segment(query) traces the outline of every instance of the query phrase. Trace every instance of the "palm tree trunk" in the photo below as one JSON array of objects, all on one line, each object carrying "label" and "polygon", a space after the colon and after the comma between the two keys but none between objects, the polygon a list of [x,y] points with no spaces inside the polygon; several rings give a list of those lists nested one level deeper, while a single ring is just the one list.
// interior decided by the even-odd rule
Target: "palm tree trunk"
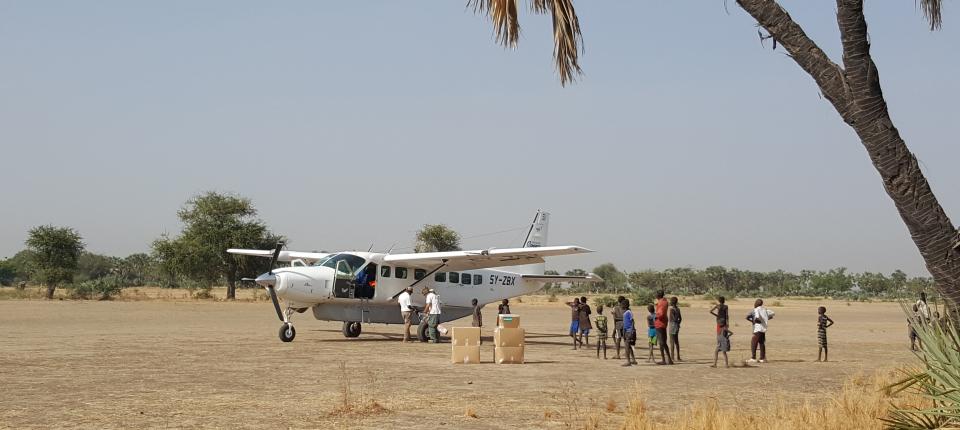
[{"label": "palm tree trunk", "polygon": [[832,62],[775,0],[737,0],[738,4],[755,19],[779,43],[789,52],[794,60],[812,77],[843,119],[857,134],[881,177],[886,191],[893,201],[922,256],[938,290],[954,308],[960,307],[960,252],[954,247],[960,239],[960,234],[946,215],[920,169],[916,158],[909,150],[891,120],[880,85],[878,72],[870,54],[866,23],[862,7],[863,0],[837,0],[838,11],[837,16],[842,38],[844,69]]},{"label": "palm tree trunk", "polygon": [[55,290],[56,288],[56,284],[48,284],[47,287],[45,297],[47,299],[53,299]]}]

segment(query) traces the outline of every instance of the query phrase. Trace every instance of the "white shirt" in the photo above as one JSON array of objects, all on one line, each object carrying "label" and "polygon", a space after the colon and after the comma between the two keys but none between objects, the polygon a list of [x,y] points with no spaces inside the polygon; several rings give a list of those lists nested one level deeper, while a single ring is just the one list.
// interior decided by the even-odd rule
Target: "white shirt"
[{"label": "white shirt", "polygon": [[430,305],[429,314],[432,315],[437,315],[441,314],[440,302],[437,294],[430,292],[426,297],[426,303]]},{"label": "white shirt", "polygon": [[753,333],[765,333],[767,330],[767,325],[769,320],[773,317],[775,313],[771,310],[766,309],[762,305],[753,310],[754,324]]},{"label": "white shirt", "polygon": [[411,304],[411,294],[404,290],[398,298],[398,304],[399,302],[401,312],[408,312],[412,311]]},{"label": "white shirt", "polygon": [[918,310],[919,316],[925,319],[930,319],[930,314],[928,304],[922,300],[918,300],[916,303]]}]

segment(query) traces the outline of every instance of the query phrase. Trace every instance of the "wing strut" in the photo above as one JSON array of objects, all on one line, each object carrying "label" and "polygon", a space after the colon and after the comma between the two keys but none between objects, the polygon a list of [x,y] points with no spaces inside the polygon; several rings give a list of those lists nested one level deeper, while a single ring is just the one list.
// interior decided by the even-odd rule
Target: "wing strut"
[{"label": "wing strut", "polygon": [[[442,259],[442,264],[433,269],[427,273],[421,278],[412,283],[409,287],[412,288],[423,280],[426,279],[442,268],[446,266],[448,259]],[[403,290],[394,295],[390,300],[396,299],[401,293],[402,295]]]}]

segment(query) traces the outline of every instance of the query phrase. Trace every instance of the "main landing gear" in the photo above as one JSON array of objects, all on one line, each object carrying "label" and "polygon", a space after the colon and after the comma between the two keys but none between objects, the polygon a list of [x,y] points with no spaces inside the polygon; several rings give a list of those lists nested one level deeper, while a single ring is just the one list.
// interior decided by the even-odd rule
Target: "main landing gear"
[{"label": "main landing gear", "polygon": [[359,336],[361,332],[362,327],[360,322],[352,322],[344,321],[342,331],[344,336],[348,338],[354,338]]}]

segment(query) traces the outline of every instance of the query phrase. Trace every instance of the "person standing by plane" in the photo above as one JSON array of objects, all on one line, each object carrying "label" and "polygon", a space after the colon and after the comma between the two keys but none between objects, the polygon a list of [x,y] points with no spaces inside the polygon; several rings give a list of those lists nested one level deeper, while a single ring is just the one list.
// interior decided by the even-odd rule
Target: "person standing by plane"
[{"label": "person standing by plane", "polygon": [[402,317],[404,328],[404,333],[403,342],[405,343],[410,341],[410,329],[413,310],[411,303],[411,294],[413,290],[412,287],[406,287],[402,293],[398,297],[398,301]]},{"label": "person standing by plane", "polygon": [[[470,301],[473,307],[472,314],[472,319],[471,326],[479,328],[482,330],[482,314],[481,310],[483,305],[480,305],[477,298],[474,298]],[[481,345],[482,343],[482,334],[481,336]]]},{"label": "person standing by plane", "polygon": [[431,343],[440,343],[439,335],[437,327],[439,323],[439,318],[441,314],[441,310],[439,298],[435,291],[424,286],[422,292],[426,297],[425,299],[426,303],[424,313],[427,314],[428,332]]},{"label": "person standing by plane", "polygon": [[498,307],[498,315],[512,314],[511,313],[511,312],[508,299],[503,299],[501,304]]}]

